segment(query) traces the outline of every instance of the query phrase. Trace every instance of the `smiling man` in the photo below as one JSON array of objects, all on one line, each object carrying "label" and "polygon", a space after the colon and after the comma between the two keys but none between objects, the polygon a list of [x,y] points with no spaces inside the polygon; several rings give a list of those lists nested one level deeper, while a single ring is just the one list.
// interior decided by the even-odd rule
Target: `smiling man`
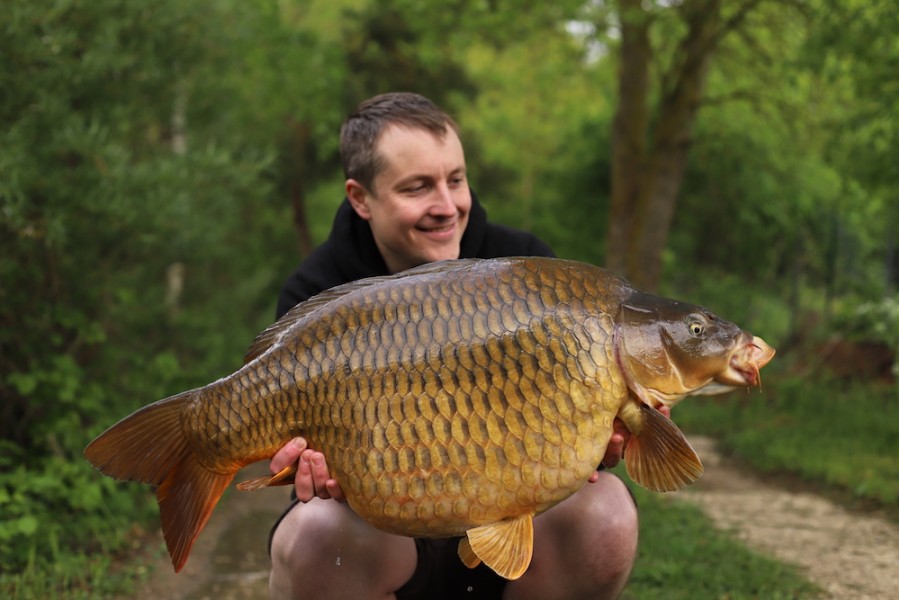
[{"label": "smiling man", "polygon": [[[457,540],[412,539],[380,532],[361,520],[344,502],[340,483],[331,478],[323,455],[307,448],[303,439],[295,439],[272,458],[273,473],[299,461],[295,487],[296,498],[272,530],[270,593],[276,598],[439,600],[489,598],[519,599],[614,598],[622,591],[634,560],[637,538],[637,510],[624,484],[612,474],[597,471],[580,491],[536,518],[534,556],[528,571],[519,579],[508,583],[483,565],[469,571],[456,556]],[[457,258],[517,256],[553,256],[549,247],[531,234],[488,222],[486,215],[468,185],[463,148],[456,123],[429,100],[417,94],[393,92],[364,101],[342,126],[340,148],[346,179],[346,199],[339,208],[328,240],[308,257],[286,283],[278,300],[278,318],[298,303],[328,288],[367,277],[387,275],[430,262]],[[617,425],[602,464],[612,467],[621,459],[625,430]]]},{"label": "smiling man", "polygon": [[458,135],[452,129],[439,133],[395,124],[384,131],[378,144],[378,155],[385,157],[377,182],[364,183],[350,177],[345,184],[348,199],[358,216],[369,223],[376,245],[390,272],[394,273],[429,262],[458,258],[472,203],[470,191],[467,184],[464,154]]}]

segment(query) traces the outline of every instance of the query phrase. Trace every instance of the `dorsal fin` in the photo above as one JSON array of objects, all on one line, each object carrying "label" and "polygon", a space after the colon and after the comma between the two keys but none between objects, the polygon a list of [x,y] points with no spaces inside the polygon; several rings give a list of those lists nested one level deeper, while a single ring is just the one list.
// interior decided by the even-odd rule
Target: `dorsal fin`
[{"label": "dorsal fin", "polygon": [[263,331],[256,337],[244,356],[244,363],[250,362],[278,343],[286,332],[296,323],[318,309],[338,299],[356,291],[383,283],[407,278],[413,276],[422,276],[461,269],[483,260],[481,259],[458,259],[425,264],[393,275],[371,277],[336,286],[324,291],[293,307],[278,320]]}]

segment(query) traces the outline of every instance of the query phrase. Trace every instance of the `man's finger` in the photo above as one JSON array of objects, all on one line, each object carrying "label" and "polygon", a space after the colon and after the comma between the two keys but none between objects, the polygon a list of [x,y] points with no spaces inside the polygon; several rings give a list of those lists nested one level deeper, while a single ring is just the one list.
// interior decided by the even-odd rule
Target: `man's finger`
[{"label": "man's finger", "polygon": [[309,502],[315,495],[315,488],[313,478],[311,460],[312,450],[305,450],[301,455],[299,459],[298,468],[295,478],[295,490],[298,499],[303,502]]},{"label": "man's finger", "polygon": [[313,452],[310,458],[312,477],[315,493],[319,498],[326,499],[332,498],[327,488],[327,483],[331,478],[324,455],[320,452]]},{"label": "man's finger", "polygon": [[605,455],[602,462],[603,465],[608,468],[614,468],[620,461],[622,457],[624,446],[624,436],[619,433],[613,433],[607,446]]},{"label": "man's finger", "polygon": [[329,479],[326,483],[326,487],[331,497],[336,500],[340,502],[345,502],[346,498],[344,493],[342,489],[338,483],[335,479]]},{"label": "man's finger", "polygon": [[292,439],[280,449],[276,453],[272,458],[270,464],[270,469],[273,474],[278,473],[288,466],[296,462],[299,458],[303,451],[308,447],[305,439],[301,437],[297,437]]}]

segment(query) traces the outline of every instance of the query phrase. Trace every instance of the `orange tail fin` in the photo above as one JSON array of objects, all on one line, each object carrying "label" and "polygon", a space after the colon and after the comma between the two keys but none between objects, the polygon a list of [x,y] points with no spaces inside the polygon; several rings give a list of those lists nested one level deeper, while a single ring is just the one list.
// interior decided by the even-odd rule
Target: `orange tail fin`
[{"label": "orange tail fin", "polygon": [[92,441],[85,450],[85,457],[103,473],[116,479],[144,482],[156,486],[164,537],[176,572],[183,568],[193,543],[208,520],[216,504],[235,475],[236,471],[225,474],[210,471],[200,463],[190,447],[182,427],[182,412],[185,405],[194,400],[197,390],[191,390],[151,404],[126,417]]}]

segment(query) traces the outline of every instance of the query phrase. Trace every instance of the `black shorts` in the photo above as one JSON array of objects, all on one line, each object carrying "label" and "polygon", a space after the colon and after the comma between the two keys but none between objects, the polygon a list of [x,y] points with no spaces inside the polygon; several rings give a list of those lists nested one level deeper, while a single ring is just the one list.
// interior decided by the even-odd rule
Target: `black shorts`
[{"label": "black shorts", "polygon": [[[414,538],[417,554],[417,564],[412,576],[396,593],[397,600],[494,600],[500,598],[507,581],[489,568],[482,564],[474,569],[467,568],[458,557],[457,550],[460,537],[439,539],[421,538]],[[274,532],[287,513],[300,503],[295,498],[274,524],[269,534],[268,545],[270,554]]]},{"label": "black shorts", "polygon": [[397,600],[489,600],[500,599],[507,581],[482,563],[472,570],[466,567],[458,557],[457,549],[461,537],[437,539],[414,538],[418,557],[416,568],[410,580],[396,592]]}]

